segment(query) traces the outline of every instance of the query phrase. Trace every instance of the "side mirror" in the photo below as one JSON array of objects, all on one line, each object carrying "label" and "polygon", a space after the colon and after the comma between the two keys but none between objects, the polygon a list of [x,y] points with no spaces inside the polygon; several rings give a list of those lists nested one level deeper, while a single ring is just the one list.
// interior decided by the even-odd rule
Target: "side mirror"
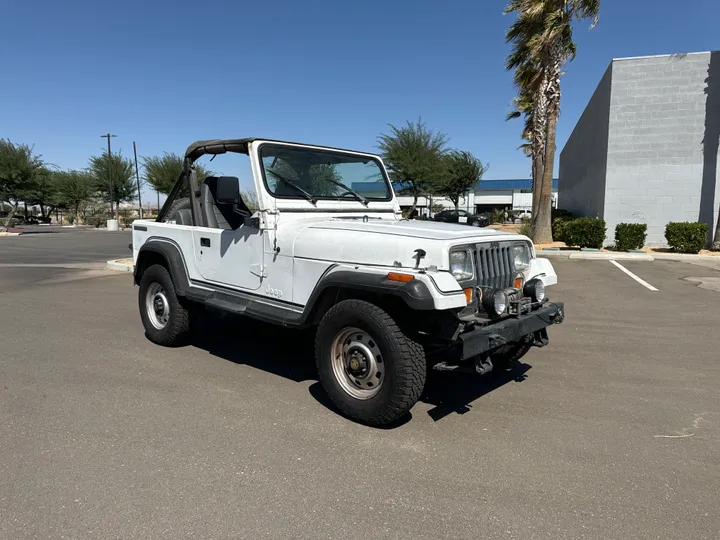
[{"label": "side mirror", "polygon": [[216,199],[219,204],[232,204],[234,205],[239,203],[241,199],[239,189],[239,179],[236,177],[226,176],[217,177],[216,192]]}]

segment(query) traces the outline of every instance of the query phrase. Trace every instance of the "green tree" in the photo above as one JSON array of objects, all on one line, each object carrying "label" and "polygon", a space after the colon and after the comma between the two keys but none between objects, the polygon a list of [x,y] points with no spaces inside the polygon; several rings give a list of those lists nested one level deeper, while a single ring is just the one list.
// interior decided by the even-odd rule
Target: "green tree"
[{"label": "green tree", "polygon": [[[560,109],[560,80],[564,65],[575,56],[576,46],[573,40],[573,22],[589,18],[596,24],[601,0],[512,0],[506,9],[506,13],[515,13],[517,18],[506,34],[506,41],[512,43],[513,49],[507,61],[507,68],[515,71],[515,82],[518,87],[520,98],[531,97],[531,110],[533,170],[533,207],[537,209],[532,216],[533,240],[539,243],[552,242],[551,217],[552,185],[556,144],[556,130]],[[542,154],[542,168],[536,162]]]},{"label": "green tree", "polygon": [[75,221],[81,215],[85,205],[93,198],[97,191],[95,179],[86,171],[68,170],[54,172],[59,198],[72,210]]},{"label": "green tree", "polygon": [[314,196],[332,197],[338,195],[343,189],[335,183],[340,181],[335,164],[317,163],[309,166],[301,154],[296,162],[289,162],[281,158],[274,159],[271,166],[266,167],[266,171],[279,180],[274,180],[281,186],[293,193],[293,188],[289,187],[283,180],[291,182]]},{"label": "green tree", "polygon": [[117,217],[119,204],[134,201],[137,195],[137,188],[132,161],[124,157],[119,153],[113,153],[109,159],[106,151],[100,156],[90,157],[88,171],[93,177],[96,191],[104,201],[109,202],[110,198],[108,173],[111,173],[113,191],[111,200],[117,205],[115,209],[115,217]]},{"label": "green tree", "polygon": [[7,139],[0,139],[0,200],[8,203],[11,207],[4,228],[7,229],[16,212],[21,201],[26,201],[38,176],[45,167],[40,155],[35,155],[33,147],[23,144],[16,144]]},{"label": "green tree", "polygon": [[[143,157],[144,180],[157,191],[164,194],[169,194],[182,173],[183,167],[183,157],[172,153],[165,153],[161,156],[157,156]],[[198,183],[202,183],[207,177],[212,175],[213,173],[200,164],[195,164]]]},{"label": "green tree", "polygon": [[58,171],[52,170],[44,166],[37,170],[33,181],[28,185],[24,195],[24,202],[30,205],[39,206],[42,218],[50,217],[55,210],[66,206],[58,187]]},{"label": "green tree", "polygon": [[415,123],[408,122],[401,128],[390,124],[391,134],[381,134],[378,138],[378,147],[389,170],[390,177],[393,182],[401,185],[402,189],[413,196],[413,203],[411,212],[415,212],[418,197],[426,192],[429,185],[441,178],[444,173],[444,167],[443,158],[446,153],[447,136],[442,133],[432,131],[420,120]]},{"label": "green tree", "polygon": [[444,174],[440,177],[439,181],[432,183],[433,192],[445,196],[452,201],[457,211],[460,198],[478,183],[489,166],[485,165],[471,153],[466,151],[453,150],[444,156],[443,161],[445,168]]}]

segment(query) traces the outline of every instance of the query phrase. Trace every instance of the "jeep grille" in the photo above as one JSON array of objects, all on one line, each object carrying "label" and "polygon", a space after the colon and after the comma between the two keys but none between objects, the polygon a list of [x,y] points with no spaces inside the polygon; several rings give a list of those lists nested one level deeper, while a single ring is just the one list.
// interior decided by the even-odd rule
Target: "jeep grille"
[{"label": "jeep grille", "polygon": [[476,262],[478,278],[478,286],[484,287],[501,288],[512,287],[515,275],[510,242],[492,242],[476,245]]}]

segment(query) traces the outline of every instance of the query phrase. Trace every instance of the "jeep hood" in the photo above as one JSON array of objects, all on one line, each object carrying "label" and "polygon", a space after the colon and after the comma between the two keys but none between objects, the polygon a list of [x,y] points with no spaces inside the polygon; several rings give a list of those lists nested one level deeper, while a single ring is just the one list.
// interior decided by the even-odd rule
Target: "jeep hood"
[{"label": "jeep hood", "polygon": [[314,224],[311,228],[332,231],[327,234],[333,234],[337,231],[350,231],[386,235],[394,235],[415,238],[424,238],[434,240],[447,240],[478,237],[493,236],[502,234],[495,230],[431,221],[407,220],[369,220],[365,222],[360,219],[338,219]]},{"label": "jeep hood", "polygon": [[295,257],[319,260],[368,265],[414,267],[416,262],[414,258],[416,249],[423,249],[426,253],[421,266],[436,266],[440,269],[446,269],[448,262],[446,254],[449,248],[455,245],[525,237],[504,233],[494,230],[430,221],[408,220],[386,220],[372,219],[365,221],[361,219],[332,219],[311,223],[297,232],[293,244],[293,253]]}]

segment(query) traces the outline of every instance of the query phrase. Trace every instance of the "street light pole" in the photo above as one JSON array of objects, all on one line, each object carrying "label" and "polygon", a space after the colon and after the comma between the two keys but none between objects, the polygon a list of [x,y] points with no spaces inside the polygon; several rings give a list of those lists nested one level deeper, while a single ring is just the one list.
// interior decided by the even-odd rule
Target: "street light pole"
[{"label": "street light pole", "polygon": [[[110,139],[117,136],[112,134],[108,133],[100,136],[103,138],[107,138],[108,150],[107,158],[108,164],[108,180],[109,188],[110,206],[110,210],[111,216],[113,213],[113,191],[112,176],[111,153],[111,146]],[[117,210],[116,207],[115,219],[118,219]]]},{"label": "street light pole", "polygon": [[139,211],[139,215],[141,220],[143,218],[143,214],[141,194],[140,185],[139,173],[137,157],[136,144],[133,140],[133,147],[135,164],[138,195]]}]

